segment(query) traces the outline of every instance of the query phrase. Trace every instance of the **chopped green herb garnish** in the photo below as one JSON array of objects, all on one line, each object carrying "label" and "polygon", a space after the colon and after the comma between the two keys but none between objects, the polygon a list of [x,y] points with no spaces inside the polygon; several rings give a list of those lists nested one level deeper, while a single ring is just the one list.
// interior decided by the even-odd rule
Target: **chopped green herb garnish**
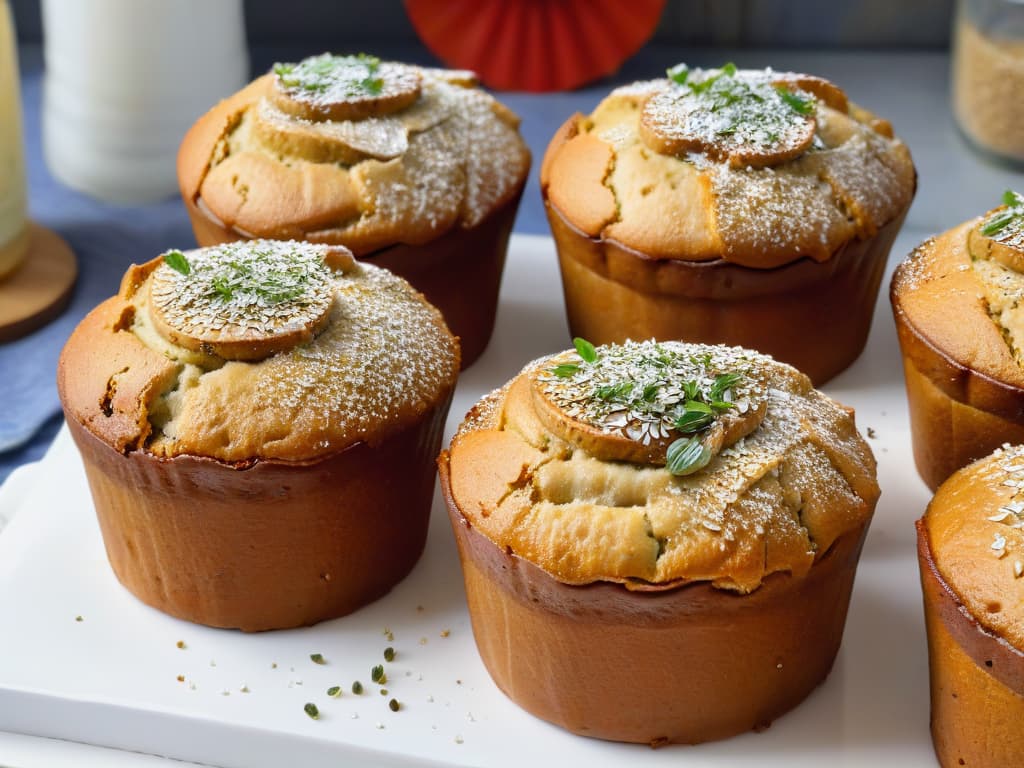
[{"label": "chopped green herb garnish", "polygon": [[571,376],[579,370],[579,366],[575,364],[561,364],[550,370],[556,376],[562,378],[566,378]]},{"label": "chopped green herb garnish", "polygon": [[326,661],[321,653],[314,653],[310,655],[310,658],[315,664],[322,665],[326,664]]},{"label": "chopped green herb garnish", "polygon": [[999,233],[1005,229],[1012,223],[1024,224],[1024,198],[1011,190],[1007,190],[1003,193],[1002,201],[1007,208],[994,214],[983,222],[980,231],[982,235],[990,237]]},{"label": "chopped green herb garnish", "polygon": [[383,684],[386,680],[386,676],[382,665],[375,665],[371,670],[371,679],[374,683]]},{"label": "chopped green herb garnish", "polygon": [[[674,474],[684,474],[698,470],[710,461],[710,454],[699,442],[689,444],[689,439],[710,428],[727,412],[747,413],[751,406],[750,397],[759,391],[757,383],[748,381],[742,367],[746,359],[735,355],[715,357],[710,353],[692,354],[675,346],[651,341],[603,346],[594,350],[594,362],[583,361],[566,369],[556,366],[542,371],[540,379],[546,392],[557,405],[569,411],[574,418],[609,433],[618,433],[647,445],[653,440],[669,442],[676,437],[667,465]],[[724,366],[738,367],[742,370],[722,371]]]},{"label": "chopped green herb garnish", "polygon": [[340,686],[333,686],[328,688],[326,692],[328,696],[336,698],[340,697],[342,693],[342,690]]},{"label": "chopped green herb garnish", "polygon": [[327,94],[341,98],[364,95],[378,95],[383,90],[384,80],[379,74],[380,59],[363,53],[353,56],[337,56],[326,54],[308,58],[298,63],[275,63],[272,70],[285,88],[313,94]]},{"label": "chopped green herb garnish", "polygon": [[670,68],[666,71],[667,77],[680,85],[684,85],[686,82],[689,75],[689,68],[684,64],[680,63]]},{"label": "chopped green herb garnish", "polygon": [[633,387],[633,382],[621,382],[617,384],[600,386],[595,391],[596,395],[603,400],[611,401],[621,399],[629,395]]},{"label": "chopped green herb garnish", "polygon": [[353,682],[351,689],[353,694],[359,695],[363,693],[363,688],[362,683],[358,681]]},{"label": "chopped green herb garnish", "polygon": [[306,703],[303,708],[305,712],[311,719],[315,720],[319,720],[319,711],[317,706],[313,703]]},{"label": "chopped green herb garnish", "polygon": [[383,654],[385,661],[390,662],[394,661],[395,655],[395,651],[393,647],[388,647],[384,650]]},{"label": "chopped green herb garnish", "polygon": [[178,250],[171,250],[163,254],[163,261],[170,268],[184,276],[188,276],[191,271],[191,266],[184,253]]},{"label": "chopped green herb garnish", "polygon": [[578,354],[586,363],[593,363],[597,361],[598,355],[593,344],[582,338],[576,337],[573,341]]},{"label": "chopped green herb garnish", "polygon": [[798,114],[802,116],[807,116],[813,114],[815,110],[815,100],[812,98],[806,98],[794,93],[784,86],[780,85],[776,85],[776,90],[785,102]]},{"label": "chopped green herb garnish", "polygon": [[671,474],[678,476],[683,476],[691,474],[701,469],[708,464],[711,458],[711,450],[702,443],[697,436],[687,438],[681,438],[673,442],[668,448],[666,458],[666,467]]}]

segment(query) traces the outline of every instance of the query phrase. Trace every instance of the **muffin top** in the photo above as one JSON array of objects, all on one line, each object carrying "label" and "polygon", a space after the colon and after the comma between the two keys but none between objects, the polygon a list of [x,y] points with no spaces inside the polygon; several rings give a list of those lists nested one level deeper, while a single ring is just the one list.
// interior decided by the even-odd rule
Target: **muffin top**
[{"label": "muffin top", "polygon": [[215,222],[245,237],[267,237],[344,244],[359,256],[396,243],[416,245],[436,238],[455,226],[472,227],[517,195],[529,170],[530,154],[518,133],[518,117],[478,87],[473,73],[415,67],[366,56],[323,55],[280,65],[207,113],[187,133],[178,155],[178,176],[183,197]]},{"label": "muffin top", "polygon": [[1003,638],[1016,648],[1024,650],[1024,446],[1005,445],[992,454],[955,473],[938,490],[924,516],[932,557],[938,572],[979,624]]},{"label": "muffin top", "polygon": [[[1015,388],[1024,388],[1024,220],[1024,199],[1010,190],[1003,195],[1003,204],[981,217],[969,221],[923,243],[897,269],[893,278],[891,296],[895,311],[931,346],[962,368],[972,370]],[[1015,413],[1019,416],[1019,401],[1007,405]]]},{"label": "muffin top", "polygon": [[94,309],[73,332],[60,357],[58,385],[66,414],[122,453],[140,449],[163,457],[190,455],[242,463],[262,459],[307,462],[362,441],[373,444],[416,422],[422,414],[444,400],[453,389],[459,367],[459,348],[438,312],[401,278],[371,265],[358,264],[346,248],[294,242],[245,241],[191,251],[170,251],[140,266],[132,266],[124,276],[119,294]]},{"label": "muffin top", "polygon": [[893,134],[890,125],[851,103],[837,86],[819,77],[767,70],[737,70],[732,64],[711,71],[677,66],[664,79],[639,82],[613,91],[591,115],[571,117],[550,144],[541,169],[541,186],[550,205],[572,225],[590,237],[613,241],[652,258],[703,261],[722,259],[749,267],[772,268],[805,257],[824,262],[848,241],[872,237],[880,227],[901,216],[911,202],[917,179],[908,150]]},{"label": "muffin top", "polygon": [[448,457],[452,498],[468,522],[498,546],[535,564],[563,583],[619,582],[631,589],[658,590],[698,581],[745,594],[757,588],[768,575],[779,571],[801,576],[844,534],[864,529],[879,495],[872,453],[856,430],[851,412],[815,390],[805,375],[766,356],[742,348],[648,341],[596,347],[577,339],[577,349],[534,361],[506,386],[480,400],[453,438]]}]

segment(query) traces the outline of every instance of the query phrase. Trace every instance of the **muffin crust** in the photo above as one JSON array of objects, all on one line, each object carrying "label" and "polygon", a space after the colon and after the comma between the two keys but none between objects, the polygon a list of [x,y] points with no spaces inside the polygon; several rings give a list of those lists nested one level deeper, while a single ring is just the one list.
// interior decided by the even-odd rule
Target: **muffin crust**
[{"label": "muffin crust", "polygon": [[339,95],[317,90],[318,84],[288,87],[293,70],[325,58],[343,62],[358,57],[332,57],[325,55],[293,65],[282,65],[205,114],[188,133],[179,152],[178,167],[182,196],[216,225],[244,237],[292,238],[344,244],[360,256],[397,243],[423,244],[456,227],[471,228],[517,197],[528,172],[530,155],[517,130],[519,118],[478,88],[470,73],[377,62],[368,79],[380,76],[380,94]]},{"label": "muffin crust", "polygon": [[[489,395],[471,412],[453,440],[449,458],[452,498],[471,525],[499,547],[535,564],[564,584],[616,581],[633,590],[662,590],[701,580],[742,594],[756,590],[767,576],[778,571],[803,576],[843,533],[861,529],[870,517],[878,492],[871,453],[856,431],[850,414],[813,388],[805,376],[764,356],[737,348],[647,342],[622,345],[640,356],[666,354],[707,359],[706,371],[742,371],[747,380],[740,403],[755,411],[757,399],[766,403],[752,432],[720,444],[704,469],[688,476],[673,476],[660,453],[661,465],[601,459],[593,443],[589,450],[547,428],[534,399],[539,375],[564,361],[559,357],[534,361],[506,387]],[[620,432],[614,417],[605,432]]]},{"label": "muffin crust", "polygon": [[[884,225],[900,216],[913,197],[915,175],[909,153],[885,122],[847,101],[841,89],[819,78],[789,73],[743,70],[731,74],[739,88],[761,89],[770,94],[782,89],[808,113],[779,111],[782,134],[791,120],[799,136],[779,150],[735,140],[737,128],[702,127],[706,118],[684,121],[687,87],[669,79],[641,82],[613,91],[588,118],[576,114],[550,144],[541,173],[541,186],[555,210],[590,237],[612,241],[656,259],[721,260],[756,268],[773,268],[806,256],[824,262],[848,241],[872,237]],[[691,71],[690,80],[721,78],[723,70]],[[651,141],[650,131],[673,140]],[[763,130],[761,138],[766,142],[776,135]],[[684,142],[679,136],[697,136]]]},{"label": "muffin crust", "polygon": [[[255,360],[229,359],[214,353],[208,343],[194,350],[166,338],[155,326],[149,288],[155,280],[171,279],[172,269],[160,258],[128,271],[118,295],[98,306],[74,332],[63,354],[57,379],[67,414],[119,451],[143,450],[163,456],[198,455],[229,462],[250,462],[261,458],[306,462],[363,441],[373,444],[408,425],[449,395],[459,368],[458,347],[438,313],[400,279],[383,270],[348,259],[322,268],[322,279],[331,299],[325,322],[312,339],[303,333],[293,346]],[[333,248],[299,243],[251,242],[218,246],[219,251],[266,249],[284,256],[298,251],[323,262]],[[198,264],[199,252],[183,253]]]}]

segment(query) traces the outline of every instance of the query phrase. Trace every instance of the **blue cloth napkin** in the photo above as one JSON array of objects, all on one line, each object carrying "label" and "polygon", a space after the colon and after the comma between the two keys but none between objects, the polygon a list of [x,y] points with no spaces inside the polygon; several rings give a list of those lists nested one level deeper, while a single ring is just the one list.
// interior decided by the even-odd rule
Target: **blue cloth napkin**
[{"label": "blue cloth napkin", "polygon": [[58,319],[23,338],[0,345],[0,454],[29,441],[59,410],[55,380],[56,364],[63,344],[81,318],[99,302],[117,292],[121,275],[130,263],[146,261],[169,247],[192,247],[194,240],[186,213],[176,198],[155,205],[128,207],[107,205],[62,186],[51,177],[43,161],[40,125],[41,79],[42,62],[37,50],[22,52],[22,100],[31,218],[65,237],[79,261],[79,275],[69,307]]}]

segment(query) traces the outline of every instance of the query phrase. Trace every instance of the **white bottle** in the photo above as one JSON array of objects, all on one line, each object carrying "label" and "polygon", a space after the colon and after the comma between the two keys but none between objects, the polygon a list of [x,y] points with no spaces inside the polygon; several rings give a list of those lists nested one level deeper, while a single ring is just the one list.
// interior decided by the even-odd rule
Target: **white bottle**
[{"label": "white bottle", "polygon": [[26,184],[24,165],[24,150],[21,131],[21,114],[16,39],[11,15],[7,0],[0,0],[0,279],[12,272],[21,264],[27,250],[29,237],[27,217]]},{"label": "white bottle", "polygon": [[43,103],[43,140],[45,160],[54,176],[74,188],[111,202],[136,203],[155,201],[176,193],[175,157],[181,138],[193,122],[221,99],[238,90],[248,79],[248,59],[244,36],[242,0],[42,0],[46,72]]}]

